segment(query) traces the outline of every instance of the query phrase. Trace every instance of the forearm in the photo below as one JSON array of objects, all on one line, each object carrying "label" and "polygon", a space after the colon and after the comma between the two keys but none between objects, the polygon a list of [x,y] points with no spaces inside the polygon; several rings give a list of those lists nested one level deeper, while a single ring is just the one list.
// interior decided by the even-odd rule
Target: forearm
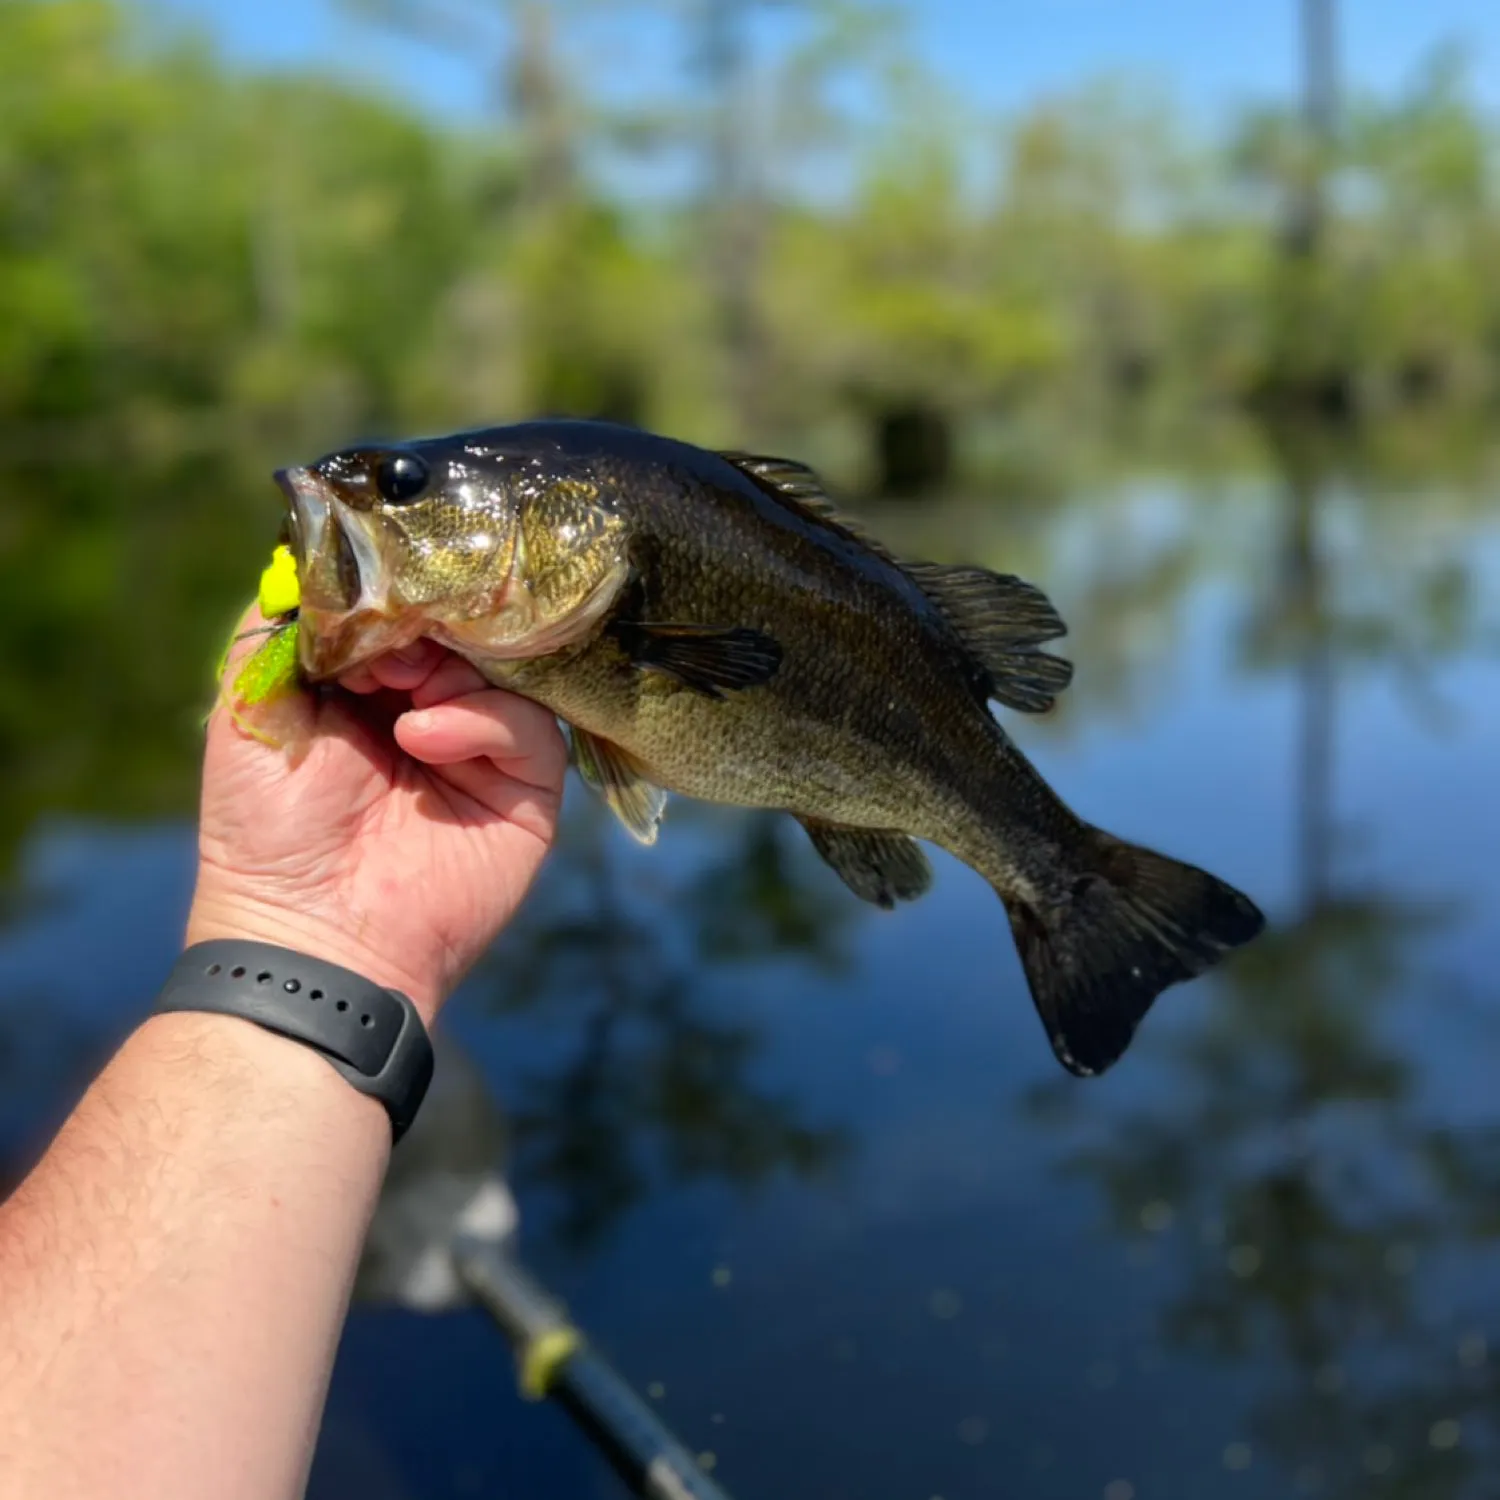
[{"label": "forearm", "polygon": [[128,1041],[85,1097],[36,1170],[0,1212],[0,1490],[19,1496],[202,1496],[272,1500],[302,1492],[357,1259],[387,1161],[391,1130],[382,1106],[356,1092],[310,1049],[231,1018],[175,1014],[150,1020]]}]

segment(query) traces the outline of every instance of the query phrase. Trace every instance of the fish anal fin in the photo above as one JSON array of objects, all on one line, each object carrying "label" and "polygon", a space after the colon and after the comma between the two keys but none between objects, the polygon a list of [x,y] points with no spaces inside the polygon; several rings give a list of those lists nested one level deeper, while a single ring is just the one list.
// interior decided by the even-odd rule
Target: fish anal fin
[{"label": "fish anal fin", "polygon": [[778,642],[766,633],[750,627],[726,627],[684,624],[631,622],[617,625],[615,632],[618,643],[638,668],[668,674],[688,687],[710,698],[722,698],[725,692],[761,686],[773,677],[781,664],[782,652]]},{"label": "fish anal fin", "polygon": [[645,845],[655,844],[666,801],[666,792],[650,781],[639,763],[625,751],[612,742],[570,725],[569,729],[573,761],[584,781],[596,790],[634,838]]},{"label": "fish anal fin", "polygon": [[1046,712],[1072,679],[1072,664],[1038,649],[1042,644],[1067,634],[1067,626],[1042,590],[1020,578],[966,565],[905,564],[907,573],[941,611],[972,658],[986,675],[989,694],[1007,706],[1026,712]]},{"label": "fish anal fin", "polygon": [[917,900],[930,887],[932,876],[931,866],[919,845],[911,837],[896,831],[874,830],[799,818],[817,851],[857,897],[889,910],[899,901]]}]

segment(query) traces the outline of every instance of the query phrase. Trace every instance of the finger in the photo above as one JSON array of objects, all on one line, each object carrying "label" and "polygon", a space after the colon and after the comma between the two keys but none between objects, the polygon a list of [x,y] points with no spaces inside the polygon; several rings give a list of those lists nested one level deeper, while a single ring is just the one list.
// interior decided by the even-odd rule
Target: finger
[{"label": "finger", "polygon": [[369,669],[374,678],[384,687],[402,692],[413,692],[430,677],[449,654],[435,643],[424,638],[394,652],[386,653],[369,664]]},{"label": "finger", "polygon": [[376,676],[373,670],[373,663],[366,663],[339,675],[337,679],[339,686],[352,693],[363,695],[369,695],[382,690],[383,684]]},{"label": "finger", "polygon": [[561,784],[566,768],[566,747],[554,716],[539,704],[492,687],[425,709],[404,714],[395,725],[396,742],[409,754],[429,765],[451,766],[469,760],[489,760],[512,777],[536,787],[555,788]]},{"label": "finger", "polygon": [[456,655],[449,654],[444,657],[426,680],[412,691],[412,706],[418,710],[430,708],[440,703],[473,693],[487,687],[485,679],[471,664]]},{"label": "finger", "polygon": [[561,788],[535,785],[511,775],[489,760],[471,759],[435,770],[432,774],[440,778],[478,807],[535,837],[543,847],[550,845],[555,833],[561,801]]}]

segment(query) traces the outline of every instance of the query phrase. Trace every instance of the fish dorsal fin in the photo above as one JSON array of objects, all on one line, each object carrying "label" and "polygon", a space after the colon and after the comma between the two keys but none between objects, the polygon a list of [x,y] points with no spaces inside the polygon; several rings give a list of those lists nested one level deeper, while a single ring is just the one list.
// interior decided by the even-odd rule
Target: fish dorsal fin
[{"label": "fish dorsal fin", "polygon": [[823,482],[813,469],[797,461],[775,456],[750,454],[742,451],[722,451],[721,457],[753,478],[764,487],[795,499],[830,505]]},{"label": "fish dorsal fin", "polygon": [[900,562],[888,548],[845,512],[829,496],[823,481],[813,469],[793,460],[726,450],[718,455],[748,476],[764,491],[776,498],[789,501],[812,517],[843,532],[885,560],[900,566]]},{"label": "fish dorsal fin", "polygon": [[733,451],[720,454],[769,494],[789,502],[905,572],[942,613],[985,678],[985,694],[1016,710],[1035,713],[1051,709],[1056,696],[1071,682],[1072,664],[1036,649],[1043,643],[1067,634],[1066,626],[1043,591],[1019,578],[976,567],[903,561],[833,503],[814,470],[792,460]]},{"label": "fish dorsal fin", "polygon": [[1016,576],[996,574],[981,567],[905,563],[905,570],[939,608],[971,656],[985,672],[989,694],[1006,705],[1024,712],[1045,712],[1072,679],[1072,664],[1037,649],[1044,643],[1067,634],[1067,627],[1043,591]]}]

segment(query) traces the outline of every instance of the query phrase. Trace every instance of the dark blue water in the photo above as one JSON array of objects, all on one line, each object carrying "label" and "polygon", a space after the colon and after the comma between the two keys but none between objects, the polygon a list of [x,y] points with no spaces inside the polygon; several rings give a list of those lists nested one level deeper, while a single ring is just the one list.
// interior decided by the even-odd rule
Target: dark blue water
[{"label": "dark blue water", "polygon": [[[1089,1083],[1059,1073],[1028,1001],[1000,906],[980,878],[940,854],[932,895],[892,915],[862,908],[813,857],[793,825],[675,803],[658,847],[639,850],[570,787],[568,831],[531,904],[450,1009],[449,1105],[412,1173],[483,1163],[503,1132],[527,1260],[735,1496],[866,1500],[1329,1495],[1482,1496],[1496,1487],[1500,1341],[1500,924],[1500,505],[1482,481],[1362,484],[1299,472],[1209,481],[1144,480],[1094,489],[1023,516],[957,503],[896,522],[913,547],[1012,568],[1043,581],[1073,625],[1078,676],[1056,721],[1011,723],[1016,737],[1082,814],[1224,875],[1262,902],[1273,931],[1223,973],[1166,995],[1118,1070]],[[0,935],[0,1157],[20,1164],[155,988],[174,953],[191,877],[191,827],[46,819],[25,833],[10,927]],[[366,1302],[350,1319],[312,1488],[317,1497],[616,1496],[620,1488],[559,1413],[519,1401],[507,1348],[476,1313],[429,1316]]]}]

